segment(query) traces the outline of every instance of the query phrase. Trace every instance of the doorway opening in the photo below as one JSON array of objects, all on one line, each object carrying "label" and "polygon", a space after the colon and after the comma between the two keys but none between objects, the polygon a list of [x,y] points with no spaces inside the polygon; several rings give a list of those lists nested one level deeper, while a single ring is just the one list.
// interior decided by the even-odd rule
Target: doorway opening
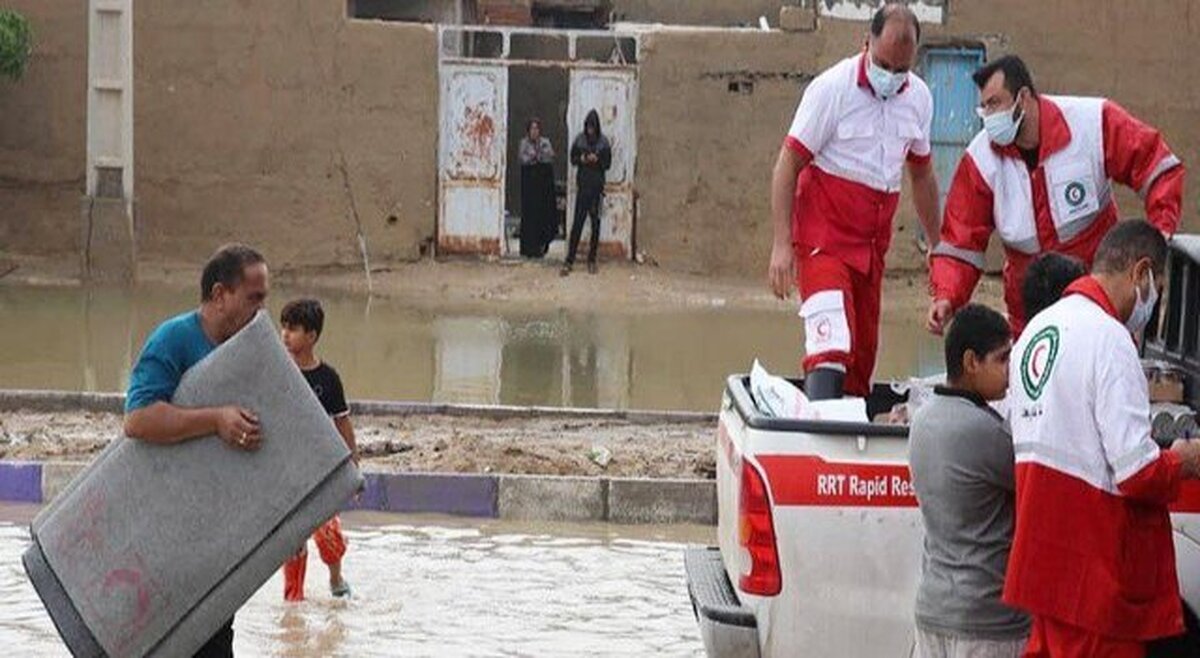
[{"label": "doorway opening", "polygon": [[[633,258],[634,208],[633,177],[636,162],[637,38],[628,34],[518,28],[440,26],[439,31],[439,143],[437,255],[520,256],[518,234],[521,216],[530,214],[521,199],[522,174],[519,149],[530,116],[538,116],[555,152],[547,177],[552,178],[553,197],[552,224],[557,224],[552,237],[560,241],[576,197],[575,168],[569,165],[569,145],[590,111],[596,111],[602,132],[611,147],[612,159],[605,175],[600,206],[599,256],[608,259]],[[552,257],[565,250],[550,240]],[[579,248],[590,247],[589,230]]]},{"label": "doorway opening", "polygon": [[[508,152],[505,187],[505,238],[507,242],[506,256],[516,258],[528,253],[538,243],[544,243],[548,248],[544,253],[548,257],[561,259],[565,254],[564,238],[566,215],[568,161],[571,136],[567,123],[570,77],[568,69],[553,67],[513,66],[509,68],[508,111]],[[521,160],[521,146],[533,118],[539,119],[541,136],[548,139],[553,150],[553,156],[548,163],[539,162],[527,163]]]}]

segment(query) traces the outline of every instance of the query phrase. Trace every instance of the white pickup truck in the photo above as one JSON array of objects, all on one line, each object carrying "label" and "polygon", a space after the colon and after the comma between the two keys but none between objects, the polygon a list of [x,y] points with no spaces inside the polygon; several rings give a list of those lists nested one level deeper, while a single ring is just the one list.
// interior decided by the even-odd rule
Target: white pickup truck
[{"label": "white pickup truck", "polygon": [[[708,655],[719,658],[788,656],[910,658],[914,645],[913,606],[920,568],[922,525],[907,465],[907,428],[898,425],[776,419],[761,414],[750,395],[747,378],[729,377],[722,402],[717,435],[718,547],[689,547],[685,561],[689,591]],[[1200,399],[1200,237],[1188,236],[1173,241],[1161,329],[1147,347],[1147,356],[1172,362],[1190,375],[1186,396],[1194,409]],[[1153,647],[1150,656],[1200,656],[1200,629],[1192,612],[1200,609],[1200,483],[1188,482],[1172,511],[1179,578],[1190,626],[1187,636]],[[869,419],[905,400],[908,392],[886,384],[877,386],[867,402]]]}]

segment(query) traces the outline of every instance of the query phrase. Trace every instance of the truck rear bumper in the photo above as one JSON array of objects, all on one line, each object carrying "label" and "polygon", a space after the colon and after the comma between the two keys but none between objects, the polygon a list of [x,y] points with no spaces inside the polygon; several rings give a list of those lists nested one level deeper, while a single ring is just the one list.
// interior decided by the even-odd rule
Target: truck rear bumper
[{"label": "truck rear bumper", "polygon": [[751,611],[740,604],[727,575],[718,549],[714,547],[688,547],[685,553],[685,566],[689,595],[699,624],[707,655],[712,658],[760,658],[756,618]]}]

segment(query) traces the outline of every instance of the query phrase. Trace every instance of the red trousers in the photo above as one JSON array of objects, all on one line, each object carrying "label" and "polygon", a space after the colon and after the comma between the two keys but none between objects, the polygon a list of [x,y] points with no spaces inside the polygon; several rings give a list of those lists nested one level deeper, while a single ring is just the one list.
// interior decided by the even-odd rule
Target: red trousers
[{"label": "red trousers", "polygon": [[806,351],[803,368],[806,373],[823,366],[844,369],[846,374],[844,390],[847,395],[865,398],[869,393],[878,350],[883,268],[881,263],[875,264],[867,275],[854,270],[837,257],[797,246],[796,257],[797,286],[802,300],[801,314],[805,321]]},{"label": "red trousers", "polygon": [[[312,538],[316,543],[321,560],[327,565],[334,565],[341,561],[346,551],[346,541],[341,529],[339,516],[335,516],[316,530]],[[284,596],[287,601],[304,601],[304,586],[308,553],[306,545],[292,558],[284,564],[284,577],[285,585]]]},{"label": "red trousers", "polygon": [[1109,638],[1045,617],[1034,616],[1030,636],[1024,654],[1024,658],[1143,658],[1147,654],[1144,642]]}]

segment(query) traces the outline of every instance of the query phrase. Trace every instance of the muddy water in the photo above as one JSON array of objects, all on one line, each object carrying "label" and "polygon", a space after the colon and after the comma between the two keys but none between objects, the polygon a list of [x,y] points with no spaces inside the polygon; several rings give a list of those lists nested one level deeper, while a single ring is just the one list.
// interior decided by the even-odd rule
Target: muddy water
[{"label": "muddy water", "polygon": [[[721,309],[587,313],[577,311],[512,309],[498,303],[461,308],[435,308],[386,299],[371,301],[346,296],[325,298],[327,330],[319,345],[324,357],[340,370],[351,398],[587,407],[712,410],[718,401],[726,374],[746,371],[756,356],[773,372],[796,372],[802,347],[801,324],[794,312]],[[195,305],[195,291],[144,287],[136,291],[0,287],[0,387],[121,392],[127,383],[129,369],[146,335],[159,321]],[[932,373],[940,362],[938,342],[917,329],[914,317],[884,322],[878,374],[884,378]],[[270,304],[274,317],[292,291],[275,289]]]},{"label": "muddy water", "polygon": [[[344,519],[350,544],[344,568],[355,594],[348,602],[329,597],[325,569],[310,549],[306,602],[288,605],[282,599],[282,577],[277,573],[241,610],[234,625],[238,656],[702,656],[703,650],[687,596],[681,552],[686,543],[712,543],[712,529],[694,527],[624,528],[602,525],[470,524],[451,519],[352,515]],[[67,656],[20,566],[20,555],[29,542],[25,526],[2,522],[0,526],[0,645],[21,648],[24,655]]]}]

